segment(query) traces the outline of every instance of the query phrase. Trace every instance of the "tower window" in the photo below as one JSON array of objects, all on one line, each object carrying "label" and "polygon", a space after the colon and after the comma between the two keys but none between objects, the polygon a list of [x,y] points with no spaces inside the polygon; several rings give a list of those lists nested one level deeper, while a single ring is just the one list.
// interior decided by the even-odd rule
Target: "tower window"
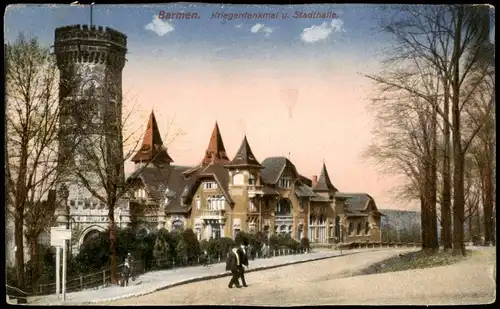
[{"label": "tower window", "polygon": [[217,189],[217,185],[216,182],[205,182],[204,185],[204,189]]},{"label": "tower window", "polygon": [[256,185],[256,178],[254,174],[252,173],[250,173],[249,176],[249,185]]},{"label": "tower window", "polygon": [[288,189],[289,187],[290,189],[291,185],[292,182],[290,177],[283,176],[285,177],[281,177],[278,184],[279,186],[279,187]]}]

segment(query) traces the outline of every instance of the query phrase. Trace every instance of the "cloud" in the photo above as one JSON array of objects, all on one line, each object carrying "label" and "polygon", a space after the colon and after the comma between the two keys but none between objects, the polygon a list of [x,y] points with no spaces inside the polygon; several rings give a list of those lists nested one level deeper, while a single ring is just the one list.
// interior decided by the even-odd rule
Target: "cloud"
[{"label": "cloud", "polygon": [[163,36],[171,32],[175,29],[170,22],[166,20],[164,21],[160,19],[156,16],[154,16],[152,21],[144,27],[145,29],[146,30],[155,32],[158,36]]},{"label": "cloud", "polygon": [[250,31],[253,33],[265,33],[266,38],[267,37],[275,30],[271,29],[273,28],[267,27],[263,24],[258,23],[251,27]]},{"label": "cloud", "polygon": [[314,25],[308,28],[303,29],[301,36],[301,40],[307,43],[313,43],[325,39],[329,36],[334,32],[345,32],[345,29],[343,27],[344,22],[340,19],[333,19],[330,23],[324,22],[320,25]]}]

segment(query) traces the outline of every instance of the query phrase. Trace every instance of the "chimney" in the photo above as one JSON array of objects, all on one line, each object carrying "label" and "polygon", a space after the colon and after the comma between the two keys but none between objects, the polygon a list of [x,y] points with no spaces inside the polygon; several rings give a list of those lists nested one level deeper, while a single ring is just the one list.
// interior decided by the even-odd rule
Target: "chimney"
[{"label": "chimney", "polygon": [[312,187],[313,187],[317,184],[318,180],[318,179],[317,175],[313,175],[315,176],[312,176]]}]

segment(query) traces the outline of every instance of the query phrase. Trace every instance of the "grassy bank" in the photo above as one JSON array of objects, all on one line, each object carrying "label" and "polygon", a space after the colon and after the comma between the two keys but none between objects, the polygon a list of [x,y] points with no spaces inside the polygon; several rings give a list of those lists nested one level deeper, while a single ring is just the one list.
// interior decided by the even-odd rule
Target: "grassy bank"
[{"label": "grassy bank", "polygon": [[455,256],[449,251],[440,251],[434,254],[432,254],[422,251],[417,251],[415,252],[403,253],[372,265],[352,275],[366,275],[390,272],[401,271],[415,269],[419,269],[450,265],[461,261],[468,258],[472,254],[476,254],[476,252],[471,251],[467,251],[467,256]]}]

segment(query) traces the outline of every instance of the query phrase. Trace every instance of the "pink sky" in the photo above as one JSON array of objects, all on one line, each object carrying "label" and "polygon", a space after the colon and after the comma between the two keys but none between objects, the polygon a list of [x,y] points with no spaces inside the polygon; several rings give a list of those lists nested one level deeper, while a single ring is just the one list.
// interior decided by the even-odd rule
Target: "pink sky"
[{"label": "pink sky", "polygon": [[[135,59],[131,56],[124,71],[124,88],[126,111],[133,104],[140,105],[134,109],[131,127],[144,129],[150,112],[154,109],[162,137],[169,133],[168,141],[178,129],[184,133],[168,146],[169,153],[177,165],[195,165],[201,161],[215,123],[218,122],[228,155],[231,159],[239,147],[245,132],[256,158],[261,161],[270,156],[290,156],[300,173],[308,177],[319,174],[324,158],[332,181],[339,190],[345,192],[367,192],[376,199],[379,208],[396,208],[407,209],[411,207],[394,200],[389,192],[395,180],[378,173],[375,168],[360,158],[361,153],[371,141],[372,116],[366,110],[372,83],[358,73],[377,69],[377,63],[347,55],[335,55],[335,57],[300,62],[287,60],[269,62],[236,60],[214,63],[194,59],[182,60]],[[287,103],[286,94],[297,91],[296,104]],[[130,162],[126,167],[128,172],[134,167]],[[168,124],[174,119],[173,127],[169,129]],[[292,109],[290,118],[287,106]]]}]

